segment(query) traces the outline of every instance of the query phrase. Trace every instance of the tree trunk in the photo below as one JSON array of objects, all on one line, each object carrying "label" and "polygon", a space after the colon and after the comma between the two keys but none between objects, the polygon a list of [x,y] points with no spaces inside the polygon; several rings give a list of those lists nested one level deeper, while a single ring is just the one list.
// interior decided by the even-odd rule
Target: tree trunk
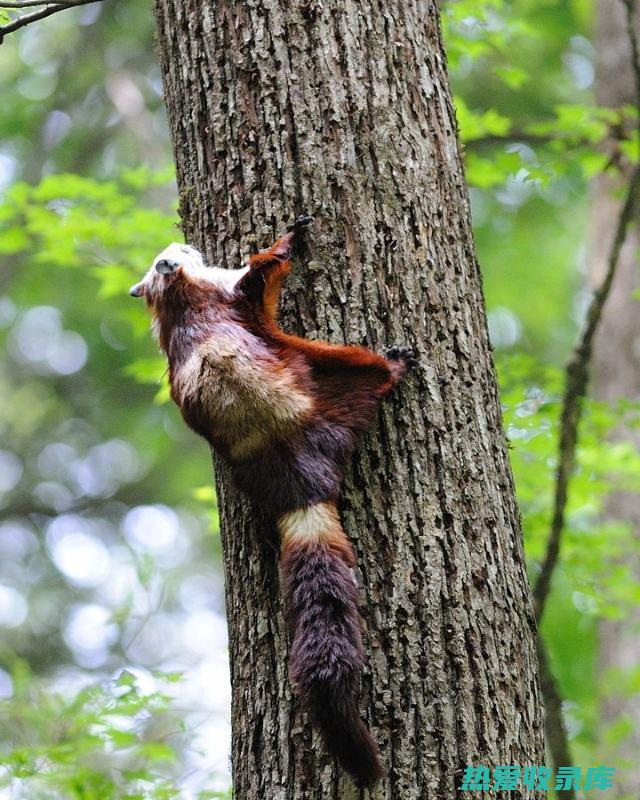
[{"label": "tree trunk", "polygon": [[[437,3],[413,1],[282,4],[268,0],[204,3],[199,0],[156,0],[161,62],[177,167],[183,225],[188,239],[205,251],[211,262],[233,267],[253,249],[269,245],[286,223],[304,209],[317,217],[312,257],[297,264],[284,302],[284,326],[310,337],[367,345],[377,350],[390,343],[410,344],[420,354],[421,366],[386,405],[355,459],[342,502],[343,521],[357,552],[368,665],[361,691],[361,709],[380,745],[389,776],[367,796],[402,800],[455,798],[465,765],[538,764],[543,762],[542,725],[536,665],[535,634],[519,522],[500,411],[440,29]],[[340,774],[301,714],[287,678],[287,644],[271,529],[230,486],[223,469],[217,468],[230,634],[234,793],[240,800],[303,800],[365,796]]]},{"label": "tree trunk", "polygon": [[[609,299],[605,308],[594,351],[594,389],[598,399],[613,402],[621,398],[640,401],[640,319],[638,315],[638,302],[634,295],[640,288],[637,253],[640,246],[640,228],[636,225],[630,227]],[[631,66],[631,53],[624,6],[620,0],[599,0],[595,46],[598,54],[596,90],[599,105],[615,108],[634,103],[634,81]],[[631,725],[629,735],[615,744],[615,752],[608,754],[608,763],[617,766],[615,797],[637,796],[640,783],[640,768],[637,757],[640,750],[640,694],[619,694],[604,694],[602,708],[604,731],[609,725],[626,719]],[[593,284],[599,284],[605,269],[613,231],[620,212],[620,202],[614,194],[623,182],[603,175],[596,183],[593,193],[591,216],[592,241],[590,251],[590,271]],[[640,607],[623,619],[602,622],[600,626],[600,671],[604,678],[610,671],[626,673],[635,672],[640,662],[640,639],[638,635],[640,612]],[[640,536],[640,500],[637,493],[617,491],[608,499],[606,517],[631,525],[636,534]],[[640,447],[638,429],[631,430],[622,425],[613,434],[617,441],[630,441]],[[640,580],[640,558],[630,552],[624,559]],[[619,676],[613,685],[622,685]]]}]

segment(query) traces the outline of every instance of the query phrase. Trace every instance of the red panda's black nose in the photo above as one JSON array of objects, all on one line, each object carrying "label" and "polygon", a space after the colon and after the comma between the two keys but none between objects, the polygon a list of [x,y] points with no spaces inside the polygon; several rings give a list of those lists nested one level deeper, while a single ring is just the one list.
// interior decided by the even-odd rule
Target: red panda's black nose
[{"label": "red panda's black nose", "polygon": [[164,259],[157,262],[155,266],[156,271],[161,274],[169,274],[175,271],[175,269],[180,265],[176,261],[169,259]]}]

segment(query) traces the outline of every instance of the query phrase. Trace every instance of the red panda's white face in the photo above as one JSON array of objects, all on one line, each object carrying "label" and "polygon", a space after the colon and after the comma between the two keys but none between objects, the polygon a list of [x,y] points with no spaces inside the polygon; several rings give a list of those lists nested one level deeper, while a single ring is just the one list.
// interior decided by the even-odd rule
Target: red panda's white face
[{"label": "red panda's white face", "polygon": [[236,270],[231,270],[205,266],[204,260],[200,252],[192,246],[173,242],[155,258],[151,267],[142,280],[130,289],[130,295],[136,297],[145,297],[150,305],[155,305],[160,301],[166,290],[178,280],[196,284],[212,286],[229,296],[233,295],[236,284],[249,271],[248,267]]}]

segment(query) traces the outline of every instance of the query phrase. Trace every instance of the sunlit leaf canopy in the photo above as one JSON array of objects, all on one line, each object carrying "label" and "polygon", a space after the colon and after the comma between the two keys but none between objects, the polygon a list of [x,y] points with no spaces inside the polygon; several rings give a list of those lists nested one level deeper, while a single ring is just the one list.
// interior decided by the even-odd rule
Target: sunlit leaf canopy
[{"label": "sunlit leaf canopy", "polygon": [[[173,170],[149,5],[137,0],[112,0],[58,15],[7,38],[0,50],[3,113],[0,118],[0,581],[0,748],[9,755],[0,773],[0,798],[213,797],[228,791],[229,688],[217,516],[207,447],[187,430],[168,399],[163,362],[148,332],[148,317],[126,291],[168,241],[179,238]],[[629,132],[624,147],[634,142],[634,110],[599,110],[594,103],[593,3],[586,1],[454,0],[443,4],[446,42],[472,200],[474,223],[531,570],[534,576],[548,533],[563,365],[587,303],[584,285],[589,178],[610,164],[601,144],[613,124]],[[613,479],[635,490],[640,470],[636,451],[623,444],[605,448],[602,440],[623,414],[633,422],[637,409],[589,402],[571,496],[568,536],[544,631],[563,695],[576,762],[591,765],[609,758],[599,735],[599,703],[612,686],[638,687],[640,673],[598,680],[595,626],[601,617],[622,617],[640,598],[623,556],[632,545],[625,526],[601,523],[599,511]],[[610,740],[626,735],[623,720],[611,731]]]}]

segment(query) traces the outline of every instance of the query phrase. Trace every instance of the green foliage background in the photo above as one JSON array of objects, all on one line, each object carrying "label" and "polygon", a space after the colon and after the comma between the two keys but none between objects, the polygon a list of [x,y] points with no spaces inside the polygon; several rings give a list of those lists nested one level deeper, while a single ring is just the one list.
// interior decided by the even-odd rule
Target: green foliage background
[{"label": "green foliage background", "polygon": [[[26,28],[0,46],[0,343],[0,591],[0,798],[213,798],[228,796],[228,691],[219,544],[208,449],[187,431],[167,397],[163,363],[150,339],[145,311],[125,295],[157,251],[177,237],[176,196],[149,6],[137,0],[109,0]],[[583,314],[589,180],[606,165],[598,145],[614,122],[634,123],[634,110],[606,111],[593,106],[592,0],[454,0],[443,5],[446,40],[471,192],[477,241],[532,576],[544,551],[549,524],[562,371]],[[640,590],[624,559],[637,545],[629,530],[600,521],[601,504],[613,483],[636,490],[640,473],[637,453],[630,446],[602,444],[620,417],[636,419],[632,402],[615,408],[589,401],[571,495],[568,533],[543,630],[561,690],[576,764],[616,764],[616,744],[630,732],[625,718],[604,727],[600,707],[607,692],[639,692],[640,668],[620,677],[598,675],[598,620],[624,616],[640,602]]]}]

